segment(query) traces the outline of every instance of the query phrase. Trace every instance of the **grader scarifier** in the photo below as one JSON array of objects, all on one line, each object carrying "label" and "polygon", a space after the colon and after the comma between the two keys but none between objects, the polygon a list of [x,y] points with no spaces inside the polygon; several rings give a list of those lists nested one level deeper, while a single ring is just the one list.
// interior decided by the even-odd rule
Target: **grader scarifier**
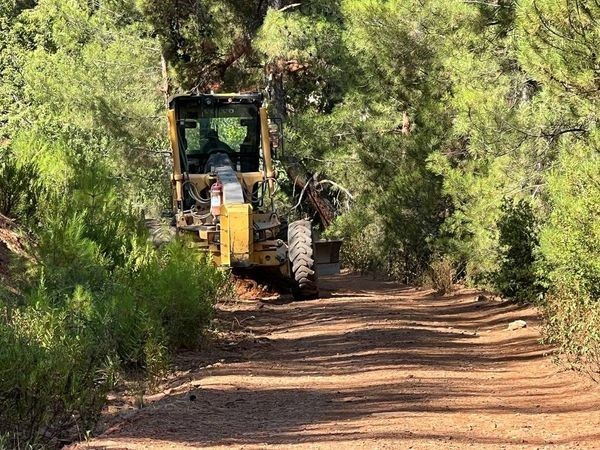
[{"label": "grader scarifier", "polygon": [[210,253],[215,264],[240,270],[259,269],[290,281],[294,298],[318,298],[316,253],[322,253],[320,262],[329,269],[337,263],[339,247],[326,242],[314,242],[311,221],[301,220],[286,224],[275,211],[271,200],[276,186],[276,176],[273,166],[273,159],[282,141],[281,126],[269,118],[261,94],[185,94],[170,98],[168,112],[169,134],[173,157],[173,204],[177,232],[192,236],[192,240],[199,250]]}]

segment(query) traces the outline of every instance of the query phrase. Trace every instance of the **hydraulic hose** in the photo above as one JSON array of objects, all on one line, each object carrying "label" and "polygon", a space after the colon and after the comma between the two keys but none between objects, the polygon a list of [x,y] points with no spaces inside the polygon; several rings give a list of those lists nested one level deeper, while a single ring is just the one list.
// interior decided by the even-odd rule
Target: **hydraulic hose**
[{"label": "hydraulic hose", "polygon": [[187,180],[183,183],[184,188],[187,184],[191,186],[187,189],[191,197],[196,201],[201,204],[209,204],[210,202],[210,198],[208,199],[203,199],[199,193],[198,194],[197,188],[191,181]]}]

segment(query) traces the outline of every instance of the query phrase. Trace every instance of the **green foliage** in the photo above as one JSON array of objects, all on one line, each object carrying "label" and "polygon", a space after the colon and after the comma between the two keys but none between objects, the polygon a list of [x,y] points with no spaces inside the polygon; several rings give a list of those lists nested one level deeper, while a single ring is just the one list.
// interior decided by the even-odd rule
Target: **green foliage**
[{"label": "green foliage", "polygon": [[552,289],[551,293],[547,296],[544,306],[545,324],[545,339],[546,343],[557,346],[559,350],[558,358],[563,360],[570,368],[583,371],[592,377],[595,381],[600,381],[600,320],[600,303],[597,298],[586,297],[585,293],[577,292],[570,288],[563,290],[561,286]]},{"label": "green foliage", "polygon": [[127,288],[132,291],[138,304],[146,306],[150,316],[156,319],[164,330],[170,346],[174,348],[195,348],[199,343],[199,339],[212,316],[214,302],[223,291],[227,279],[223,272],[213,266],[208,258],[181,242],[175,241],[162,248],[159,252],[150,250],[147,245],[136,249],[131,254],[128,270],[132,275],[132,283],[127,283]]},{"label": "green foliage", "polygon": [[161,83],[160,56],[155,39],[148,37],[149,28],[135,19],[140,17],[132,0],[118,0],[104,3],[95,10],[83,2],[43,0],[15,15],[3,35],[11,45],[7,47],[7,62],[2,73],[5,96],[0,97],[8,116],[2,122],[2,146],[9,147],[18,166],[33,164],[37,171],[41,190],[60,190],[87,177],[87,188],[96,186],[99,180],[93,178],[97,168],[104,177],[99,183],[120,184],[119,194],[129,199],[137,206],[158,203],[157,198],[166,194],[166,166],[161,155],[166,137],[163,115],[164,100],[159,88]]},{"label": "green foliage", "polygon": [[26,216],[32,213],[33,207],[36,202],[36,192],[32,187],[35,183],[37,176],[33,164],[25,164],[21,167],[17,166],[14,162],[9,151],[0,149],[0,214],[7,216]]},{"label": "green foliage", "polygon": [[500,266],[493,280],[498,291],[509,298],[524,302],[533,302],[540,299],[543,293],[537,269],[536,253],[539,243],[538,235],[539,231],[534,212],[530,203],[522,199],[517,202],[506,200],[502,206],[502,215],[498,224],[499,232],[500,258]]},{"label": "green foliage", "polygon": [[140,2],[145,20],[152,25],[154,31],[161,39],[163,53],[166,59],[174,69],[173,76],[184,89],[190,89],[198,85],[201,90],[220,85],[225,77],[240,82],[243,78],[243,67],[239,67],[245,58],[252,60],[250,49],[250,38],[261,24],[261,20],[266,11],[267,2],[252,0],[243,2],[227,0],[189,1],[182,3],[175,0],[144,0]]},{"label": "green foliage", "polygon": [[[78,286],[84,286],[90,289],[100,289],[104,284],[108,274],[108,259],[102,252],[97,242],[86,236],[86,224],[83,216],[76,214],[71,217],[52,217],[46,220],[40,235],[36,251],[39,264],[32,267],[38,277],[52,292],[70,294]],[[77,260],[77,264],[72,263]]]},{"label": "green foliage", "polygon": [[[125,265],[112,270],[92,240],[82,236],[82,224],[75,221],[66,225],[64,235],[49,240],[59,247],[68,243],[68,248],[52,251],[43,244],[45,251],[39,254],[41,269],[37,286],[32,286],[21,301],[3,307],[0,334],[0,435],[5,434],[22,443],[46,442],[54,437],[68,436],[75,424],[81,430],[90,430],[106,399],[105,395],[122,371],[140,373],[152,379],[163,374],[167,366],[169,349],[198,347],[201,336],[212,318],[213,305],[224,290],[228,278],[194,249],[176,241],[157,251],[146,242],[134,244]],[[77,258],[78,264],[72,264],[73,258]]]},{"label": "green foliage", "polygon": [[[573,1],[563,0],[524,0],[520,6],[518,19],[519,33],[523,38],[518,41],[520,57],[529,73],[537,80],[552,89],[556,95],[577,103],[583,98],[593,98],[597,101],[597,69],[600,59],[597,49],[600,44],[600,6],[597,2],[580,0]],[[583,114],[593,112],[581,110]]]},{"label": "green foliage", "polygon": [[297,8],[283,12],[272,9],[267,12],[262,25],[252,43],[253,47],[269,65],[279,72],[289,62],[297,65],[297,70],[285,78],[285,92],[288,105],[296,111],[303,111],[313,108],[320,112],[331,112],[332,107],[343,98],[344,89],[354,72],[351,59],[344,44],[341,23],[341,14],[338,1],[304,2]]},{"label": "green foliage", "polygon": [[596,130],[588,142],[565,142],[565,149],[556,167],[548,178],[549,196],[552,209],[546,225],[540,234],[541,248],[552,285],[581,294],[592,299],[600,299],[600,158],[598,152],[600,148],[600,135]]},{"label": "green foliage", "polygon": [[368,215],[365,209],[357,207],[350,212],[338,218],[331,228],[327,232],[327,237],[333,236],[344,239],[344,243],[341,249],[341,258],[345,267],[364,273],[383,271],[386,267],[385,255],[381,251],[377,251],[382,247],[384,237],[382,224],[377,221],[377,217],[373,215]]},{"label": "green foliage", "polygon": [[540,250],[544,257],[545,271],[549,280],[550,288],[546,309],[548,321],[547,332],[549,341],[558,345],[566,357],[577,367],[587,369],[597,377],[600,373],[600,280],[600,179],[599,136],[596,130],[586,145],[582,142],[564,143],[569,150],[562,154],[557,166],[549,177],[549,193],[552,211],[540,236]]},{"label": "green foliage", "polygon": [[0,332],[0,435],[7,435],[15,446],[32,445],[61,435],[76,424],[87,430],[97,417],[104,403],[106,391],[110,384],[110,373],[104,359],[107,352],[106,344],[98,341],[93,329],[88,326],[88,319],[76,310],[68,312],[35,305],[17,311],[3,308]]}]

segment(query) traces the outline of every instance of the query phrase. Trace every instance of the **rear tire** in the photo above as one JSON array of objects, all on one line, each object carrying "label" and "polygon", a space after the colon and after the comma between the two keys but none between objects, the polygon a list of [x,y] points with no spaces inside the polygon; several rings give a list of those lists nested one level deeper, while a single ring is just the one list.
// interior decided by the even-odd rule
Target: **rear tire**
[{"label": "rear tire", "polygon": [[305,220],[301,220],[290,223],[288,227],[288,256],[291,269],[291,274],[294,284],[292,291],[294,298],[298,300],[305,299],[313,299],[318,298],[317,275],[316,267],[314,257],[315,252],[313,243],[311,222]]}]

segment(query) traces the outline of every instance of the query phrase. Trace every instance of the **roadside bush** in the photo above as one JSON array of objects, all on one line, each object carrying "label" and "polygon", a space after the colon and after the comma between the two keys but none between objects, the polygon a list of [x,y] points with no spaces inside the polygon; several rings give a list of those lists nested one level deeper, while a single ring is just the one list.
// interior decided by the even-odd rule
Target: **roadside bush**
[{"label": "roadside bush", "polygon": [[340,238],[345,240],[341,248],[341,260],[344,267],[361,273],[378,272],[385,274],[385,260],[380,249],[383,244],[384,235],[382,223],[378,223],[377,218],[360,205],[346,214],[337,218],[333,225],[328,229],[325,235],[328,238]]},{"label": "roadside bush", "polygon": [[517,202],[506,198],[501,208],[502,213],[498,223],[499,235],[499,251],[500,265],[496,273],[492,278],[496,289],[506,297],[525,302],[533,302],[541,299],[543,288],[538,278],[536,253],[539,245],[538,226],[534,212],[530,203],[522,199]]},{"label": "roadside bush", "polygon": [[453,262],[450,258],[446,256],[435,260],[431,263],[427,278],[431,287],[436,290],[437,293],[444,295],[453,291],[456,272]]},{"label": "roadside bush", "polygon": [[149,244],[123,181],[113,176],[110,159],[102,157],[106,142],[76,130],[63,130],[47,136],[33,133],[19,140],[20,162],[35,160],[38,173],[36,206],[25,226],[30,230],[32,259],[21,277],[20,293],[3,292],[4,303],[0,323],[0,435],[10,446],[56,445],[58,439],[75,437],[74,433],[90,431],[105,401],[107,391],[122,374],[151,383],[168,368],[169,349],[196,347],[213,314],[213,306],[226,281],[225,277],[209,260],[179,241],[157,250]]},{"label": "roadside bush", "polygon": [[565,146],[558,165],[549,177],[548,188],[552,211],[540,235],[540,249],[544,259],[544,270],[548,275],[550,289],[545,308],[547,320],[546,334],[549,342],[558,346],[562,355],[576,367],[584,369],[600,378],[600,152],[600,133],[591,134],[588,145],[581,143]]},{"label": "roadside bush", "polygon": [[394,259],[390,271],[393,277],[408,283],[414,282],[426,274],[432,259],[432,244],[438,236],[445,206],[445,202],[440,192],[440,178],[425,170],[424,162],[404,166],[386,190],[382,204],[378,207],[378,212],[384,224],[385,236],[383,250]]},{"label": "roadside bush", "polygon": [[163,328],[170,348],[189,348],[197,346],[204,329],[212,317],[214,304],[226,286],[227,279],[224,273],[214,266],[207,257],[181,241],[174,241],[158,250],[152,248],[146,243],[136,247],[132,254],[126,277],[131,278],[131,289],[138,305],[144,305],[150,317],[157,321]]},{"label": "roadside bush", "polygon": [[0,148],[0,214],[10,217],[23,216],[30,214],[35,203],[36,193],[32,187],[36,184],[35,168],[30,162],[21,167],[16,165],[9,150]]},{"label": "roadside bush", "polygon": [[76,217],[66,221],[62,230],[56,227],[40,240],[39,267],[32,271],[38,284],[31,286],[21,299],[0,305],[0,434],[10,447],[44,444],[55,445],[60,439],[76,437],[74,433],[90,431],[106,400],[106,394],[123,371],[150,382],[163,374],[168,366],[168,349],[196,347],[212,317],[214,304],[226,285],[227,277],[206,258],[185,243],[176,241],[158,250],[153,247],[142,237],[134,239],[125,265],[113,268],[99,251],[95,242],[85,237],[81,222]]},{"label": "roadside bush", "polygon": [[38,241],[34,250],[38,264],[32,267],[32,273],[36,279],[42,280],[48,294],[56,298],[56,301],[62,301],[70,295],[77,286],[83,286],[95,290],[104,288],[109,274],[109,260],[106,255],[95,241],[86,237],[87,225],[83,214],[75,213],[65,217],[57,213],[50,216],[44,217],[44,222],[37,237]]},{"label": "roadside bush", "polygon": [[82,430],[88,430],[96,419],[104,403],[106,392],[110,385],[110,373],[107,369],[107,346],[95,337],[85,318],[71,311],[31,306],[20,310],[3,310],[0,328],[0,434],[10,441],[9,447],[22,448],[43,442],[47,443],[63,436],[77,425]]},{"label": "roadside bush", "polygon": [[93,319],[88,325],[110,348],[109,359],[114,363],[116,367],[130,374],[135,374],[152,382],[157,378],[164,374],[168,367],[168,361],[167,340],[160,322],[149,313],[145,304],[138,304],[133,295],[115,287],[112,293],[103,298],[99,298],[94,306]]},{"label": "roadside bush", "polygon": [[559,357],[572,368],[586,372],[596,381],[600,383],[600,301],[587,297],[583,297],[581,293],[577,294],[570,289],[563,290],[556,288],[548,295],[544,307],[545,321],[545,334],[547,343],[559,345]]}]

